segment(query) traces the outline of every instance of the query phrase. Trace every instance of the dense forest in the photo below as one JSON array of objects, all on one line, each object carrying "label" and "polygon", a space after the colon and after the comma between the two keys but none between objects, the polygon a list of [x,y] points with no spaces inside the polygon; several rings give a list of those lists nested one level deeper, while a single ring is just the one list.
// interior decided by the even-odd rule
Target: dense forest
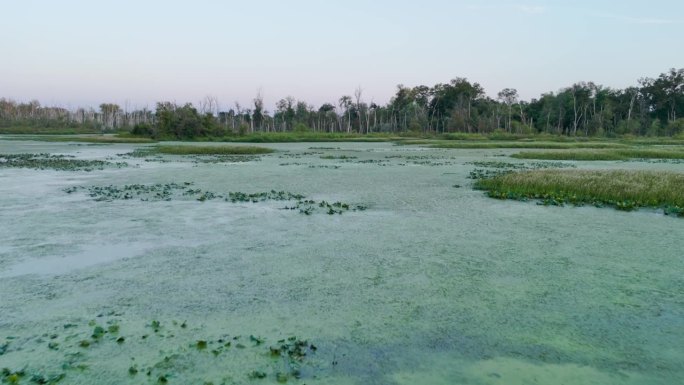
[{"label": "dense forest", "polygon": [[265,110],[262,96],[258,94],[247,108],[235,103],[234,108],[222,109],[216,98],[206,97],[196,105],[158,102],[155,111],[145,109],[132,111],[112,103],[101,104],[99,110],[81,108],[74,110],[42,106],[36,101],[20,103],[4,98],[0,99],[0,127],[33,127],[52,128],[77,127],[105,132],[130,131],[134,134],[159,138],[176,138],[219,137],[258,132],[277,132],[298,131],[357,133],[387,133],[410,132],[421,134],[454,132],[473,133],[489,133],[495,131],[524,134],[543,133],[574,136],[611,136],[626,135],[671,136],[684,134],[684,69],[673,68],[655,78],[641,78],[638,85],[624,89],[613,89],[590,82],[579,82],[558,91],[546,93],[530,101],[521,100],[516,89],[508,88],[501,90],[494,99],[486,95],[482,87],[463,78],[456,78],[447,83],[428,86],[406,87],[398,84],[395,94],[385,106],[364,102],[362,89],[358,88],[353,95],[344,95],[334,103],[326,103],[317,107],[289,96],[278,101],[274,112]]}]

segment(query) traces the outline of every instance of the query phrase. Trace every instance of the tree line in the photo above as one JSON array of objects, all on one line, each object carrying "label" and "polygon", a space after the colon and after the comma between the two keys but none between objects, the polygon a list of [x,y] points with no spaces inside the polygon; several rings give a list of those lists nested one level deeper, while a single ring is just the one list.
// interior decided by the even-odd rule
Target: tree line
[{"label": "tree line", "polygon": [[684,69],[673,68],[655,78],[640,78],[637,85],[622,89],[614,89],[591,82],[579,82],[555,92],[546,93],[530,101],[521,100],[516,89],[506,88],[497,93],[495,98],[489,97],[478,83],[459,78],[430,87],[422,85],[413,87],[398,85],[395,94],[386,105],[364,102],[362,88],[357,88],[353,95],[344,95],[336,101],[317,107],[289,96],[279,100],[272,112],[266,110],[260,92],[247,107],[237,103],[231,108],[220,108],[217,98],[208,96],[195,105],[158,102],[154,112],[147,109],[129,111],[114,103],[102,103],[98,110],[80,108],[73,111],[62,108],[41,106],[37,101],[20,103],[4,98],[0,99],[0,126],[57,127],[85,127],[105,131],[128,130],[138,135],[175,138],[218,137],[259,132],[292,132],[305,131],[339,133],[387,133],[410,132],[425,134],[458,132],[487,134],[495,131],[519,134],[543,133],[573,136],[605,136],[630,135],[670,136],[684,134]]}]

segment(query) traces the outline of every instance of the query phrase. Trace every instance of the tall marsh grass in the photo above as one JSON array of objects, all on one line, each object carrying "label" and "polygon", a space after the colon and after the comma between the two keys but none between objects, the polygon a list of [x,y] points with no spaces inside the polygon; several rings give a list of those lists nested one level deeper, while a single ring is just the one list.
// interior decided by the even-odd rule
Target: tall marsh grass
[{"label": "tall marsh grass", "polygon": [[584,204],[607,205],[626,210],[642,207],[664,208],[667,213],[684,215],[684,174],[663,171],[606,170],[548,169],[510,173],[480,180],[475,183],[475,188],[487,191],[490,197],[505,199],[541,199],[544,203],[557,204],[569,203],[576,204]]}]

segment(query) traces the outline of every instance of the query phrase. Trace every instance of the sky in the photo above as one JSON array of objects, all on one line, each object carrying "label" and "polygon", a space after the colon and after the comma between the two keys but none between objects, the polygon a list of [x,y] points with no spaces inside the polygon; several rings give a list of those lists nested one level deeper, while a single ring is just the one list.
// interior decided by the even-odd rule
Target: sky
[{"label": "sky", "polygon": [[270,109],[279,100],[289,95],[318,107],[361,89],[363,101],[386,104],[398,86],[432,85],[460,77],[479,83],[491,98],[504,88],[516,88],[522,99],[528,100],[583,80],[619,89],[636,84],[640,77],[655,77],[671,68],[684,68],[684,0],[528,0],[449,0],[319,0],[186,1],[166,0],[59,0],[0,0],[0,96],[20,101],[39,100],[42,104],[72,108],[110,102],[129,108],[154,108],[156,101],[191,102],[196,104],[208,95],[217,99],[222,109],[232,108],[236,102],[248,107],[259,92]]}]

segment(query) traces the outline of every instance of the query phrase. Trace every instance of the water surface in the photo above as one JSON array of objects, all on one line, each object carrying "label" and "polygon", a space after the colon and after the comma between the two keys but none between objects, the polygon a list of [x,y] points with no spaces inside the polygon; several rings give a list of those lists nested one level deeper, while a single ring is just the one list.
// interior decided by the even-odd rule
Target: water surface
[{"label": "water surface", "polygon": [[[469,174],[475,160],[522,162],[504,157],[515,150],[443,150],[378,143],[272,144],[277,152],[251,162],[206,163],[169,155],[162,163],[118,156],[137,147],[132,145],[76,146],[66,143],[0,142],[0,152],[46,152],[129,162],[130,167],[81,172],[0,168],[0,345],[7,344],[0,366],[42,373],[65,373],[64,383],[155,383],[163,374],[169,383],[276,383],[276,373],[289,371],[292,361],[269,356],[268,347],[292,335],[316,345],[301,363],[301,378],[287,377],[290,383],[351,384],[670,384],[684,381],[684,221],[649,210],[627,212],[589,207],[543,207],[533,203],[493,200],[472,189]],[[84,192],[65,194],[65,187],[192,182],[194,187],[215,192],[285,190],[314,199],[368,205],[368,210],[329,216],[321,212],[309,216],[283,209],[287,202],[239,203],[185,200],[146,202],[138,200],[96,202]],[[575,162],[580,168],[643,168],[681,171],[681,165],[634,162]],[[90,339],[95,326],[119,325],[121,329],[84,348],[77,343]],[[207,352],[192,348],[198,339],[210,342]],[[266,379],[250,379],[251,371],[264,371]],[[234,341],[230,348],[219,348],[219,340]],[[125,343],[113,343],[115,336],[125,336]],[[264,340],[262,345],[249,339],[250,334]],[[134,366],[142,371],[130,376],[128,369]],[[349,159],[320,159],[330,155]]]}]

